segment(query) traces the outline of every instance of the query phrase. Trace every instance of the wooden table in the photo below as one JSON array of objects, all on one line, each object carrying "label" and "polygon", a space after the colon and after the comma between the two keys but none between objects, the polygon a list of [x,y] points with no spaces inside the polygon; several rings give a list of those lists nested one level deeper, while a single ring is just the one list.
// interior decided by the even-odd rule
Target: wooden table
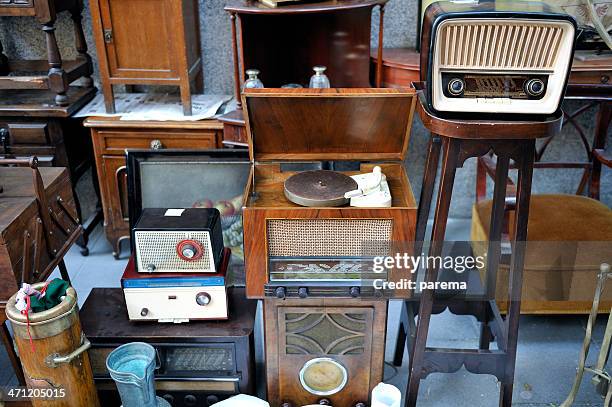
[{"label": "wooden table", "polygon": [[[415,406],[421,379],[434,372],[447,373],[455,372],[463,366],[472,373],[494,375],[501,383],[500,406],[511,407],[519,323],[524,256],[536,139],[553,136],[561,131],[562,115],[539,122],[523,121],[508,122],[495,120],[479,121],[469,121],[442,119],[429,112],[422,90],[419,94],[418,111],[423,124],[432,134],[430,141],[419,206],[415,240],[418,244],[423,241],[436,178],[438,163],[442,162],[441,176],[435,212],[429,256],[441,256],[456,171],[469,157],[479,157],[491,151],[498,156],[487,260],[488,277],[485,287],[485,295],[494,292],[495,275],[501,256],[501,240],[507,177],[511,160],[516,164],[518,175],[514,227],[515,233],[510,269],[507,319],[503,320],[493,297],[488,295],[477,301],[455,301],[436,298],[436,307],[449,308],[455,314],[475,316],[482,324],[479,349],[443,349],[426,347],[429,325],[434,305],[434,289],[423,289],[418,306],[418,323],[411,333],[409,379],[406,395],[406,406]],[[426,269],[424,282],[431,283],[437,282],[438,268],[434,266]],[[491,340],[497,341],[497,350],[489,350]],[[409,308],[418,305],[408,300],[405,305]]]}]

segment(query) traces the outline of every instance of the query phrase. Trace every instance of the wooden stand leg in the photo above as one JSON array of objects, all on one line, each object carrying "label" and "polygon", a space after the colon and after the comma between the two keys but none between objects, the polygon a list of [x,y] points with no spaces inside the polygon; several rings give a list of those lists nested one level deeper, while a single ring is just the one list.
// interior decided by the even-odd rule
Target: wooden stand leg
[{"label": "wooden stand leg", "polygon": [[507,345],[504,375],[501,385],[500,400],[500,407],[511,407],[518,337],[524,262],[526,246],[533,165],[535,153],[535,140],[527,140],[522,143],[522,149],[514,159],[518,167],[518,176],[515,219],[514,223],[515,237],[513,243],[513,250],[510,263],[508,308],[507,323]]},{"label": "wooden stand leg", "polygon": [[[442,250],[455,176],[461,144],[461,140],[446,138],[443,141],[443,152],[441,177],[437,200],[432,236],[432,244],[429,252],[429,256],[439,256]],[[420,381],[423,373],[427,337],[433,306],[434,290],[425,289],[421,294],[421,300],[419,311],[414,349],[411,356],[412,361],[409,373],[409,379],[406,394],[406,406],[411,407],[416,406]],[[435,266],[426,269],[425,282],[432,283],[437,280],[438,270]]]},{"label": "wooden stand leg", "polygon": [[[436,178],[441,146],[441,139],[439,136],[432,134],[429,141],[428,152],[426,160],[417,214],[417,218],[414,247],[414,254],[417,255],[421,252],[426,231]],[[401,366],[407,333],[408,327],[404,324],[400,323],[400,329],[396,343],[394,362],[394,366]],[[407,319],[408,304],[404,303],[402,307],[401,316],[402,321]]]},{"label": "wooden stand leg", "polygon": [[50,69],[48,74],[50,87],[51,90],[56,93],[55,101],[57,105],[63,106],[68,104],[68,99],[66,93],[68,89],[68,85],[65,72],[62,67],[62,61],[55,35],[55,29],[54,25],[55,21],[51,21],[43,24],[42,29],[45,33],[48,59]]},{"label": "wooden stand leg", "polygon": [[184,115],[188,116],[192,116],[192,109],[191,90],[189,78],[185,78],[182,82],[180,86],[180,90],[181,100],[183,107],[183,111]]},{"label": "wooden stand leg", "polygon": [[[504,221],[504,215],[507,179],[509,170],[509,165],[510,157],[507,155],[498,155],[494,184],[494,189],[492,207],[489,231],[489,240],[487,254],[487,273],[485,285],[486,300],[494,299],[497,277],[497,272],[499,267],[501,252],[501,243]],[[480,349],[489,349],[492,335],[488,325],[491,315],[487,310],[485,313],[485,319],[482,323],[479,344]]]},{"label": "wooden stand leg", "polygon": [[93,72],[92,65],[92,61],[90,55],[88,54],[88,50],[82,25],[82,3],[79,1],[75,7],[70,11],[73,22],[76,46],[78,56],[77,58],[87,61],[88,73],[82,78],[83,86],[88,87],[93,87],[93,80],[91,76]]},{"label": "wooden stand leg", "polygon": [[[595,135],[593,145],[593,149],[601,149],[605,148],[605,144],[610,123],[612,119],[612,102],[605,101],[600,103],[596,121]],[[599,200],[600,190],[601,164],[599,160],[595,159],[593,162],[589,192],[590,197]]]},{"label": "wooden stand leg", "polygon": [[236,26],[237,22],[237,17],[236,13],[231,13],[230,16],[231,21],[232,43],[232,50],[234,61],[234,82],[235,96],[237,103],[237,109],[242,109],[241,94],[240,62],[238,52],[238,45],[237,30]]},{"label": "wooden stand leg", "polygon": [[58,264],[58,266],[62,279],[70,283],[70,277],[64,261],[63,258]]},{"label": "wooden stand leg", "polygon": [[[0,324],[0,336],[2,337],[2,341],[5,348],[14,371],[18,380],[20,386],[26,386],[25,378],[21,364],[18,356],[13,345],[13,341],[8,328],[4,319]],[[4,310],[0,311],[4,313]]]}]

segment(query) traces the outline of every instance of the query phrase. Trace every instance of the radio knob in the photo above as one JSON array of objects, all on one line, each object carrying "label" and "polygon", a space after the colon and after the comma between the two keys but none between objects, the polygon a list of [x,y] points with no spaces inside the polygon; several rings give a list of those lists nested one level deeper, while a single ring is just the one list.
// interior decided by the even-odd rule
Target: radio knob
[{"label": "radio knob", "polygon": [[536,97],[541,95],[544,92],[545,86],[543,81],[539,79],[529,79],[525,84],[525,90],[526,94],[532,97]]},{"label": "radio knob", "polygon": [[320,405],[331,406],[331,402],[327,399],[320,399],[318,403]]},{"label": "radio knob", "polygon": [[157,267],[153,264],[148,264],[146,267],[146,271],[149,272],[154,272],[156,268]]},{"label": "radio knob", "polygon": [[148,308],[142,308],[141,313],[140,311],[140,315],[143,317],[146,317],[147,316],[149,312]]},{"label": "radio knob", "polygon": [[448,86],[448,92],[453,96],[459,96],[464,92],[465,84],[463,80],[459,78],[453,78],[449,81]]},{"label": "radio knob", "polygon": [[162,397],[169,403],[172,405],[174,402],[174,396],[170,394],[164,394]]},{"label": "radio knob", "polygon": [[360,296],[360,287],[357,287],[355,286],[350,288],[349,293],[351,297],[355,298]]},{"label": "radio knob", "polygon": [[196,303],[201,306],[205,306],[209,304],[211,301],[211,296],[207,293],[205,292],[201,292],[196,295]]},{"label": "radio knob", "polygon": [[275,296],[280,299],[284,299],[286,296],[286,291],[285,287],[277,287],[275,291]]},{"label": "radio knob", "polygon": [[308,288],[304,287],[300,287],[298,290],[298,296],[301,298],[307,298],[308,296]]},{"label": "radio knob", "polygon": [[208,406],[212,405],[218,402],[219,400],[219,398],[215,395],[208,395],[206,398],[206,402]]},{"label": "radio knob", "polygon": [[184,405],[189,407],[196,406],[197,402],[197,400],[196,396],[189,394],[185,396],[184,395],[183,403],[184,401]]},{"label": "radio knob", "polygon": [[196,256],[197,252],[197,250],[194,246],[190,244],[187,244],[182,247],[182,252],[183,256],[189,259],[190,259]]}]

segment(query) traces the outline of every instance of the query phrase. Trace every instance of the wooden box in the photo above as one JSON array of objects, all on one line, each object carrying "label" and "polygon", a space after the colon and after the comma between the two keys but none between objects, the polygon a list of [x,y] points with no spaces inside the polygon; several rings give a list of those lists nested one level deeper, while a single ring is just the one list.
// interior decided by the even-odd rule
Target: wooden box
[{"label": "wooden box", "polygon": [[[245,261],[247,296],[255,298],[277,295],[280,283],[270,284],[270,248],[276,238],[270,235],[272,228],[287,227],[286,235],[292,238],[283,243],[291,246],[289,256],[300,257],[309,240],[319,238],[312,235],[332,221],[334,230],[352,228],[361,239],[360,230],[381,230],[378,239],[401,245],[413,240],[417,206],[402,162],[406,154],[416,97],[413,90],[385,89],[258,89],[246,91],[243,97],[251,158],[254,163],[250,182],[246,188],[243,212]],[[309,161],[333,161],[356,161],[360,171],[345,172],[349,175],[371,171],[374,165],[380,165],[387,178],[392,197],[392,208],[324,207],[302,207],[288,201],[284,194],[284,181],[295,172],[282,170],[281,164]],[[323,286],[307,280],[288,282],[285,291],[288,296],[296,296],[300,287],[308,289],[310,296],[328,295],[341,297],[354,296],[356,281],[342,282],[338,280]],[[339,233],[320,237],[336,246],[325,256],[337,258],[346,257],[344,243],[351,244]],[[364,234],[362,240],[371,239]]]},{"label": "wooden box", "polygon": [[99,60],[100,74],[107,112],[114,113],[113,85],[170,85],[179,87],[185,115],[191,115],[191,97],[192,85],[196,92],[202,92],[202,66],[200,52],[198,0],[90,0],[93,28]]},{"label": "wooden box", "polygon": [[32,169],[20,167],[0,167],[0,314],[4,316],[3,309],[7,300],[17,291],[22,282],[32,283],[45,280],[55,267],[52,262],[55,257],[63,254],[69,246],[67,242],[75,237],[71,235],[75,230],[73,219],[77,219],[77,214],[68,172],[65,168],[39,168],[51,213],[59,222],[52,222],[50,233],[45,236],[42,216],[35,194],[32,179]]},{"label": "wooden box", "polygon": [[[322,399],[328,399],[333,406],[352,407],[360,403],[367,406],[372,388],[383,380],[387,305],[387,301],[371,301],[348,299],[296,299],[278,300],[264,300],[267,387],[268,397],[271,407],[283,406],[289,402],[292,407],[316,404]],[[346,371],[347,380],[343,387],[336,391],[322,389],[330,384],[320,379],[329,379],[334,377],[329,372],[321,371],[314,381],[322,386],[315,391],[323,394],[314,394],[307,389],[312,383],[308,381],[309,372],[306,364],[321,359],[330,359]]]}]

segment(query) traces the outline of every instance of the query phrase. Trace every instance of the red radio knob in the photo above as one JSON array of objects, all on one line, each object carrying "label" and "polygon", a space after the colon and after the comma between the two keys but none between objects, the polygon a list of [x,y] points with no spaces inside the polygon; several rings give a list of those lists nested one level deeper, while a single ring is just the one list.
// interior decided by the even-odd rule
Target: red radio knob
[{"label": "red radio knob", "polygon": [[188,261],[194,261],[200,259],[202,256],[204,251],[202,245],[198,242],[194,240],[188,239],[180,241],[177,245],[177,253],[179,257],[183,260]]}]

